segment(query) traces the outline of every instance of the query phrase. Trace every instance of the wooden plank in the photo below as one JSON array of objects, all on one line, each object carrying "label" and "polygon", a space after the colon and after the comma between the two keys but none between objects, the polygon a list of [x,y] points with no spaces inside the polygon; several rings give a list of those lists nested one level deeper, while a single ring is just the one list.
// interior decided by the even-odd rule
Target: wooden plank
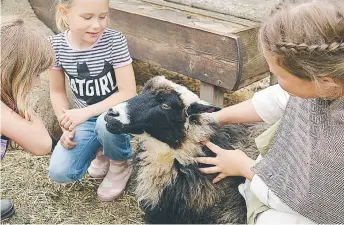
[{"label": "wooden plank", "polygon": [[200,87],[200,97],[201,99],[210,103],[216,106],[223,108],[224,97],[224,93],[223,89],[207,83],[203,82],[201,82]]},{"label": "wooden plank", "polygon": [[[193,29],[208,31],[216,35],[234,38],[240,37],[242,44],[243,65],[241,73],[239,72],[235,75],[228,73],[228,76],[241,77],[241,80],[236,83],[247,83],[246,80],[250,81],[257,80],[253,78],[258,74],[264,74],[268,71],[268,67],[258,47],[257,41],[259,28],[256,25],[250,29],[243,25],[239,28],[234,26],[233,23],[227,23],[213,19],[207,22],[213,26],[208,27],[204,27],[197,23],[198,20],[202,21],[207,20],[202,17],[196,16],[191,13],[178,13],[172,10],[168,10],[164,7],[158,8],[160,10],[155,10],[145,4],[138,4],[136,7],[136,11],[129,7],[127,3],[123,4],[118,4],[117,7],[120,10],[138,14],[144,16],[154,18],[161,21],[170,22],[184,27],[195,28]],[[222,86],[215,83],[213,79],[212,81],[207,80],[206,82],[232,90],[239,85],[229,86]],[[207,45],[206,41],[198,40],[200,47]],[[228,58],[233,57],[233,50],[232,53],[228,53],[223,56]],[[210,54],[217,54],[223,52],[221,50],[217,50]],[[188,15],[192,15],[190,19],[186,19]],[[144,0],[147,1],[157,1],[155,0]],[[190,21],[195,24],[190,25]],[[189,74],[182,73],[185,75],[189,76]],[[223,46],[224,48],[228,48],[227,46]],[[158,66],[162,66],[161,64],[157,64]]]},{"label": "wooden plank", "polygon": [[[263,57],[259,56],[259,51],[257,47],[257,37],[258,27],[248,28],[246,24],[239,24],[238,20],[233,22],[225,21],[221,21],[213,17],[205,17],[205,16],[168,8],[133,0],[124,1],[120,0],[110,0],[110,25],[111,27],[124,33],[128,40],[131,55],[135,58],[185,75],[202,81],[211,84],[231,90],[255,80],[255,76],[263,74],[268,70]],[[54,0],[29,0],[39,18],[50,27],[54,27],[54,11],[51,10]],[[242,54],[239,54],[240,50],[240,46],[242,46]]]},{"label": "wooden plank", "polygon": [[121,0],[110,0],[110,8],[115,9],[134,14],[149,17],[153,19],[169,22],[183,26],[196,29],[210,32],[215,34],[224,35],[231,35],[247,29],[247,26],[234,21],[225,21],[212,18],[202,15],[196,13],[186,12],[176,9],[168,7],[161,6],[154,4],[150,4],[141,0],[129,0],[125,1]]},{"label": "wooden plank", "polygon": [[[135,58],[188,76],[214,85],[232,90],[235,86],[239,66],[238,53],[238,44],[235,35],[228,36],[220,35],[167,21],[160,20],[140,14],[133,11],[127,12],[119,9],[111,8],[110,12],[111,18],[111,26],[123,32],[127,37],[131,54]],[[127,24],[130,20],[130,25]]]},{"label": "wooden plank", "polygon": [[265,74],[267,76],[269,75],[265,73],[269,70],[265,59],[260,49],[259,49],[257,41],[258,41],[258,34],[259,30],[256,28],[251,28],[253,29],[248,29],[245,31],[237,33],[237,34],[240,38],[242,42],[243,54],[243,67],[242,76],[240,82],[241,83],[245,82],[247,80],[252,80],[252,81],[256,80],[254,76]]},{"label": "wooden plank", "polygon": [[264,74],[258,74],[250,78],[243,80],[242,79],[240,83],[239,84],[238,89],[245,87],[253,83],[265,78],[269,76],[270,75],[266,72],[262,73]]},{"label": "wooden plank", "polygon": [[173,2],[154,0],[142,0],[142,1],[150,3],[168,7],[173,8],[184,11],[209,17],[230,22],[239,24],[249,28],[255,27],[259,27],[259,23],[253,21],[247,20],[229,15],[218,13],[207,10],[202,9],[188,6],[181,4],[177,4]]}]

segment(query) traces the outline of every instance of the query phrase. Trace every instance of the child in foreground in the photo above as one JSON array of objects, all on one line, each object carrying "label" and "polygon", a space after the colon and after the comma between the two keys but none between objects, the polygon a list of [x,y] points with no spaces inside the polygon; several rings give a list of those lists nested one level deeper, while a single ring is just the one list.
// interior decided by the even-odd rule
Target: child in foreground
[{"label": "child in foreground", "polygon": [[200,169],[205,173],[220,173],[213,182],[217,182],[227,176],[243,176],[247,178],[247,183],[239,189],[247,201],[248,209],[248,222],[258,224],[294,224],[317,223],[344,223],[344,128],[344,10],[342,6],[325,1],[315,1],[283,7],[262,24],[260,31],[260,42],[271,72],[278,77],[279,84],[268,88],[255,94],[253,98],[237,105],[231,106],[213,114],[221,124],[229,123],[264,122],[275,125],[256,141],[262,154],[257,161],[251,159],[240,150],[226,151],[209,142],[205,143],[218,156],[214,158],[199,157],[197,162],[214,165],[213,167]]}]

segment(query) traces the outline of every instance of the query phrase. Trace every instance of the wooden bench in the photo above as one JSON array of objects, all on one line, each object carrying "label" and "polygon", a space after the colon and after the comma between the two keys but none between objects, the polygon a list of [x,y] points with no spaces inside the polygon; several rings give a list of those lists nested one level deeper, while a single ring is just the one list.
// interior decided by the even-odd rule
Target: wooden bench
[{"label": "wooden bench", "polygon": [[[201,81],[200,94],[201,98],[216,105],[223,106],[224,89],[235,90],[266,77],[268,68],[257,46],[257,34],[259,27],[259,23],[232,16],[217,13],[165,1],[157,0],[110,0],[110,27],[120,31],[127,37],[130,51],[133,58],[177,72]],[[56,31],[54,19],[54,0],[29,0],[37,16],[49,27]]]}]

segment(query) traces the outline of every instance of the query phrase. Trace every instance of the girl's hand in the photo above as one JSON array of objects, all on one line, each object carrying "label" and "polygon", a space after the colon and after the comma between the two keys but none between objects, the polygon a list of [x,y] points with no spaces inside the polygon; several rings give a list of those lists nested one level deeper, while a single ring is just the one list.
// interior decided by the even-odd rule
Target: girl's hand
[{"label": "girl's hand", "polygon": [[72,109],[70,110],[62,109],[63,113],[64,113],[59,119],[60,126],[65,129],[71,131],[78,125],[83,123],[89,119],[90,117],[85,107],[81,109]]},{"label": "girl's hand", "polygon": [[75,134],[75,129],[71,130],[73,131],[65,130],[63,128],[63,133],[60,139],[60,142],[62,146],[66,149],[69,149],[74,147],[78,144],[77,143],[72,141],[73,138]]},{"label": "girl's hand", "polygon": [[216,158],[210,157],[197,157],[196,160],[197,162],[210,165],[215,165],[212,167],[204,168],[200,168],[200,171],[207,174],[220,173],[213,181],[213,183],[217,183],[222,179],[228,176],[241,176],[245,177],[250,180],[251,180],[254,174],[250,169],[254,164],[255,166],[255,161],[248,157],[243,151],[239,150],[227,150],[223,149],[216,145],[210,142],[206,142],[205,145],[218,156],[214,157]]}]

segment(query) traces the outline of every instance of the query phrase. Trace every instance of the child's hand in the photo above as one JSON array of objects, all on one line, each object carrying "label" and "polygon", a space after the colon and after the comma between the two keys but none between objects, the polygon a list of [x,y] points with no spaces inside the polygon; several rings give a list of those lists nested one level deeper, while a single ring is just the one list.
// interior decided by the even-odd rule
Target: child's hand
[{"label": "child's hand", "polygon": [[70,110],[62,109],[63,113],[64,113],[59,119],[60,126],[67,130],[71,131],[78,125],[83,123],[89,119],[90,118],[85,108],[81,108],[83,109],[72,109]]},{"label": "child's hand", "polygon": [[65,130],[63,128],[63,133],[60,139],[60,142],[62,146],[66,149],[69,149],[74,147],[78,144],[77,143],[72,141],[73,138],[75,134],[75,129],[71,130],[73,131]]},{"label": "child's hand", "polygon": [[200,157],[196,158],[197,162],[210,165],[215,165],[212,167],[204,168],[200,168],[200,171],[207,174],[220,173],[213,181],[213,183],[217,183],[222,179],[228,176],[243,176],[250,180],[251,180],[254,174],[250,169],[255,163],[255,161],[248,157],[243,151],[239,150],[227,150],[223,149],[216,145],[210,142],[206,142],[205,145],[218,156],[214,157],[216,158],[210,157]]}]

